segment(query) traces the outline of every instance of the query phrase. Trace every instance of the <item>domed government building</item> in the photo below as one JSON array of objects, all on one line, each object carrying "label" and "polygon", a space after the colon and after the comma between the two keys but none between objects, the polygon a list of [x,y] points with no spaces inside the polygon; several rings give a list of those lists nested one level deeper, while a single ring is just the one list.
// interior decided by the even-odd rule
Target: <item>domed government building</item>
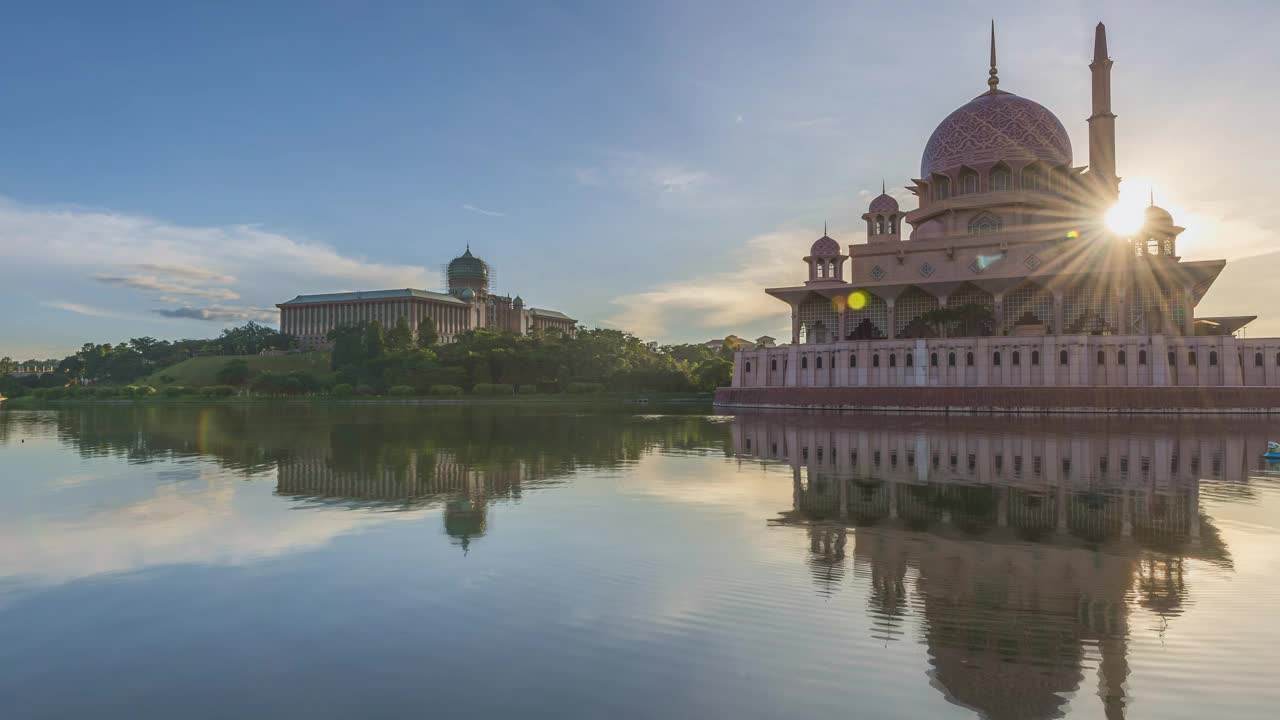
[{"label": "domed government building", "polygon": [[522,335],[555,333],[571,337],[575,333],[576,320],[558,311],[527,306],[519,294],[513,297],[492,292],[490,287],[491,273],[489,265],[471,252],[469,245],[463,254],[451,260],[446,269],[447,292],[441,293],[411,288],[298,296],[277,306],[281,312],[280,327],[282,332],[297,337],[301,348],[307,350],[326,349],[328,332],[340,326],[378,320],[387,328],[394,327],[404,317],[415,334],[422,320],[428,318],[433,320],[441,342],[452,342],[462,333],[483,328],[488,328]]},{"label": "domed government building", "polygon": [[1128,236],[1109,230],[1104,219],[1120,197],[1106,28],[1099,22],[1094,38],[1088,166],[1076,166],[1070,137],[1059,118],[1041,104],[1000,88],[993,25],[987,90],[944,117],[925,144],[918,174],[907,187],[918,205],[907,209],[883,189],[862,214],[866,239],[846,246],[823,232],[803,258],[807,276],[802,284],[765,290],[791,309],[791,344],[736,354],[732,387],[719,390],[717,403],[733,406],[776,406],[1063,409],[1276,408],[1280,401],[1280,340],[1235,337],[1255,316],[1197,317],[1194,310],[1224,268],[1225,260],[1185,261],[1178,254],[1179,227],[1170,213],[1151,203],[1140,229]]}]

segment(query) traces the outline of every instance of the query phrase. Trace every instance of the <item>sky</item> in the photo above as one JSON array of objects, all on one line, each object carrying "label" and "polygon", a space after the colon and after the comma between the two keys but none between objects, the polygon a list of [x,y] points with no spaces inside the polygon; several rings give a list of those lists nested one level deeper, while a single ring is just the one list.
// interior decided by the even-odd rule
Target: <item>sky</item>
[{"label": "sky", "polygon": [[9,8],[0,39],[0,357],[61,357],[87,342],[214,336],[229,324],[276,321],[275,305],[299,294],[402,287],[441,289],[440,268],[468,246],[494,266],[497,289],[596,326],[618,327],[661,342],[699,341],[728,334],[787,336],[789,310],[761,290],[804,278],[803,256],[826,222],[841,244],[862,240],[859,217],[884,180],[905,206],[925,141],[942,117],[986,89],[989,21],[996,19],[1001,88],[1034,99],[1057,114],[1071,134],[1076,165],[1086,165],[1093,24],[1106,21],[1112,58],[1119,169],[1130,194],[1148,191],[1186,228],[1178,249],[1186,259],[1232,260],[1196,313],[1203,315],[1258,314],[1249,335],[1280,335],[1280,308],[1269,291],[1279,255],[1280,204],[1272,198],[1280,96],[1271,88],[1280,71],[1280,4],[1272,2],[711,2],[143,2],[129,3],[28,3]]}]

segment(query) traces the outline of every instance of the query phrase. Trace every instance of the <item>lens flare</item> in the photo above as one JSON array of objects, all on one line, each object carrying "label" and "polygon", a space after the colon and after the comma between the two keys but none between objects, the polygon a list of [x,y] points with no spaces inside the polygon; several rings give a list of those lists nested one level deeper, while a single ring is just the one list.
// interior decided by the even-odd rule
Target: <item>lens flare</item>
[{"label": "lens flare", "polygon": [[1076,239],[1080,237],[1079,231],[1075,230],[1069,230],[1066,234],[1067,239]]},{"label": "lens flare", "polygon": [[868,294],[862,290],[857,290],[849,295],[847,301],[847,307],[852,310],[859,310],[864,308],[867,304],[869,300]]},{"label": "lens flare", "polygon": [[845,297],[841,295],[835,295],[831,300],[833,310],[838,313],[844,311],[847,301]]}]

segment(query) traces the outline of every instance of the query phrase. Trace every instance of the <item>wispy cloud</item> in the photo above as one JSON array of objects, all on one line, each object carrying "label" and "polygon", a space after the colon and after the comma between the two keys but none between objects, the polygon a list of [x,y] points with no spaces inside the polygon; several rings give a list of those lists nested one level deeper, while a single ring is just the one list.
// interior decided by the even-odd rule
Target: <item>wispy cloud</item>
[{"label": "wispy cloud", "polygon": [[661,283],[651,289],[618,297],[611,301],[620,309],[605,322],[645,337],[661,336],[677,325],[687,327],[690,323],[713,334],[741,331],[743,325],[777,318],[780,326],[785,324],[788,313],[784,304],[762,292],[765,287],[790,285],[796,281],[798,258],[804,255],[811,235],[798,231],[781,231],[753,237],[746,242],[732,269],[693,278]]},{"label": "wispy cloud", "polygon": [[106,310],[77,303],[62,301],[48,301],[41,303],[45,306],[63,310],[69,312],[88,316],[106,318],[113,318],[120,317],[119,314]]},{"label": "wispy cloud", "polygon": [[168,309],[163,308],[152,311],[162,316],[172,318],[197,320],[215,322],[246,322],[252,320],[257,322],[274,323],[278,316],[278,311],[271,308],[265,308],[241,306],[224,306],[215,305],[207,307],[197,308],[186,306]]},{"label": "wispy cloud", "polygon": [[460,206],[462,210],[482,215],[493,217],[505,217],[507,213],[482,208],[471,204],[464,204]]},{"label": "wispy cloud", "polygon": [[227,288],[201,287],[170,281],[151,275],[115,276],[96,274],[92,278],[101,284],[120,286],[175,295],[183,295],[206,298],[212,300],[232,300],[237,299],[241,296],[236,292]]},{"label": "wispy cloud", "polygon": [[[174,224],[142,216],[76,208],[27,206],[0,197],[0,264],[6,268],[6,288],[38,296],[45,287],[58,287],[64,298],[77,291],[78,303],[59,299],[44,304],[63,310],[101,318],[134,317],[154,312],[153,302],[167,303],[168,317],[228,322],[276,320],[275,303],[299,294],[329,292],[348,288],[365,289],[417,287],[432,288],[439,286],[438,275],[421,266],[381,263],[345,254],[331,247],[270,231],[254,225],[191,226]],[[104,294],[105,287],[129,290],[137,295]],[[102,297],[86,304],[84,297]],[[244,300],[234,306],[226,303],[231,300]],[[211,303],[203,307],[192,299]]]},{"label": "wispy cloud", "polygon": [[600,164],[575,168],[573,174],[577,183],[591,187],[611,186],[638,192],[655,192],[667,195],[692,195],[705,188],[718,183],[718,179],[709,172],[691,166],[687,163],[642,152],[627,150],[610,150],[604,152]]}]

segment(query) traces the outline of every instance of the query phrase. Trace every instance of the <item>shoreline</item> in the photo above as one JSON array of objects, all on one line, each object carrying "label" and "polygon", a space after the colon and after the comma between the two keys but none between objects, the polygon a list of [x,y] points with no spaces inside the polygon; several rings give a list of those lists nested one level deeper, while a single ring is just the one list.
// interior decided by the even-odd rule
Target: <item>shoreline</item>
[{"label": "shoreline", "polygon": [[66,398],[54,400],[40,399],[29,396],[14,398],[0,398],[0,409],[24,410],[99,405],[235,405],[273,403],[454,406],[481,405],[633,405],[639,407],[650,405],[712,405],[714,397],[710,394],[702,395],[645,396],[604,394],[600,395],[555,395],[463,397],[446,397],[412,396],[406,397],[372,396],[339,397],[329,396],[256,396],[206,397],[197,396],[120,398]]}]

